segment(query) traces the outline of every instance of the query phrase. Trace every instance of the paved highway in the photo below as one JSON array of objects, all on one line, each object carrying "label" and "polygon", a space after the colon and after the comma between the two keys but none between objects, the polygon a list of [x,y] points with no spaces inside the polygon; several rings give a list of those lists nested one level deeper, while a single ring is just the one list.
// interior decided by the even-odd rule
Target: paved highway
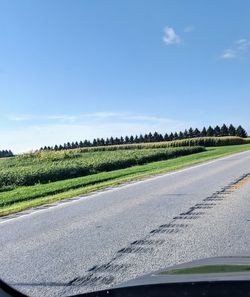
[{"label": "paved highway", "polygon": [[249,151],[187,169],[110,189],[50,207],[26,212],[19,216],[14,216],[0,220],[0,277],[29,296],[62,296],[115,286],[132,278],[175,264],[201,258],[242,253],[250,250],[250,151]]}]

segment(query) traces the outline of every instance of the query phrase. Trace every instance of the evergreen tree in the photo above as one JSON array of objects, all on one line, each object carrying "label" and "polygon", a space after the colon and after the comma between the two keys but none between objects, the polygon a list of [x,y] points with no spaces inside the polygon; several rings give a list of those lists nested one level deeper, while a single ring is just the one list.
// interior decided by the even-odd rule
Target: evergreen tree
[{"label": "evergreen tree", "polygon": [[177,140],[178,140],[179,136],[178,138],[178,133],[176,131],[174,134],[174,138],[172,139]]},{"label": "evergreen tree", "polygon": [[228,136],[229,134],[228,128],[224,123],[223,126],[221,128],[221,136]]},{"label": "evergreen tree", "polygon": [[126,135],[124,143],[127,144],[129,143],[129,137],[127,136]]},{"label": "evergreen tree", "polygon": [[188,131],[188,138],[193,138],[194,136],[194,132],[192,127],[190,127]]},{"label": "evergreen tree", "polygon": [[187,139],[189,135],[188,134],[187,128],[186,130],[185,128],[183,135],[185,140],[186,139]]},{"label": "evergreen tree", "polygon": [[205,127],[204,126],[201,132],[201,136],[203,137],[206,137],[207,135],[207,131]]},{"label": "evergreen tree", "polygon": [[134,139],[135,144],[136,143],[139,143],[139,137],[136,135]]},{"label": "evergreen tree", "polygon": [[164,141],[169,141],[169,137],[168,133],[165,133],[164,137]]},{"label": "evergreen tree", "polygon": [[229,136],[235,136],[236,134],[236,129],[231,123],[228,130],[229,132]]},{"label": "evergreen tree", "polygon": [[9,157],[15,156],[14,155],[11,150],[1,150],[0,153],[0,158],[4,158]]},{"label": "evergreen tree", "polygon": [[181,131],[180,130],[178,137],[178,139],[183,139],[184,137],[184,133]]},{"label": "evergreen tree", "polygon": [[117,137],[114,138],[114,143],[115,145],[119,145],[120,143],[120,139]]},{"label": "evergreen tree", "polygon": [[143,143],[144,142],[144,138],[142,134],[140,134],[139,139],[139,143]]},{"label": "evergreen tree", "polygon": [[159,138],[158,138],[160,142],[164,141],[164,138],[162,134],[159,134]]},{"label": "evergreen tree", "polygon": [[105,145],[105,141],[102,137],[100,140],[100,145],[103,146]]},{"label": "evergreen tree", "polygon": [[110,139],[108,138],[106,138],[105,143],[105,145],[110,145]]},{"label": "evergreen tree", "polygon": [[[247,131],[240,126],[236,129],[231,123],[228,128],[224,123],[221,128],[217,125],[214,129],[210,126],[206,129],[204,126],[201,132],[198,128],[194,129],[191,126],[188,131],[185,128],[184,132],[180,131],[179,133],[175,132],[175,133],[171,132],[170,134],[166,133],[164,136],[158,132],[150,133],[144,135],[140,134],[140,136],[136,135],[135,138],[132,134],[130,137],[126,136],[125,138],[121,137],[120,138],[116,137],[117,138],[110,137],[105,140],[102,138],[93,139],[93,142],[86,140],[78,142],[68,142],[61,145],[55,145],[54,147],[46,146],[40,148],[39,151],[46,150],[58,150],[78,148],[96,146],[112,145],[128,144],[138,143],[157,142],[174,140],[190,138],[195,137],[201,137],[226,136],[232,136],[247,137]],[[12,151],[4,150],[0,152],[2,156],[6,156],[13,155]]]},{"label": "evergreen tree", "polygon": [[172,141],[174,138],[174,134],[171,132],[169,136],[169,140]]},{"label": "evergreen tree", "polygon": [[246,130],[242,128],[241,124],[236,130],[236,136],[243,137],[241,138],[246,138],[248,136]]},{"label": "evergreen tree", "polygon": [[196,137],[200,137],[201,135],[201,133],[198,128],[196,128],[193,133],[193,136]]},{"label": "evergreen tree", "polygon": [[97,146],[100,146],[100,139],[98,137],[96,140]]},{"label": "evergreen tree", "polygon": [[152,137],[154,142],[158,142],[159,140],[159,134],[156,132],[154,132],[153,137]]},{"label": "evergreen tree", "polygon": [[71,145],[71,149],[77,148],[76,147],[76,146],[74,142],[72,142]]},{"label": "evergreen tree", "polygon": [[122,137],[120,137],[120,144],[123,144],[124,142],[124,138]]},{"label": "evergreen tree", "polygon": [[89,147],[90,145],[89,141],[85,140],[84,141],[84,147]]},{"label": "evergreen tree", "polygon": [[148,138],[149,142],[153,142],[153,136],[151,132],[148,134]]},{"label": "evergreen tree", "polygon": [[149,138],[148,134],[145,134],[144,137],[144,142],[147,142],[145,143],[149,142]]},{"label": "evergreen tree", "polygon": [[112,137],[110,137],[110,145],[114,145],[114,138]]},{"label": "evergreen tree", "polygon": [[214,129],[214,136],[216,136],[217,137],[222,136],[222,132],[220,127],[217,125]]},{"label": "evergreen tree", "polygon": [[214,136],[214,130],[210,125],[207,130],[207,136],[210,137]]}]

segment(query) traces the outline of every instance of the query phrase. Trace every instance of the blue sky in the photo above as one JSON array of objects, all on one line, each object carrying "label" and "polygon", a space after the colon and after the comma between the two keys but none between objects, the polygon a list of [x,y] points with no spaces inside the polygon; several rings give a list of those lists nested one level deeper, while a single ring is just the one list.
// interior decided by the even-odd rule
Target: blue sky
[{"label": "blue sky", "polygon": [[249,16],[250,2],[246,0],[225,1],[147,0],[82,0],[68,1],[58,0],[38,1],[0,0],[0,149],[9,148],[17,152],[38,148],[43,145],[50,145],[96,137],[117,136],[150,132],[169,132],[186,128],[192,125],[196,127],[226,123],[241,124],[250,132],[249,110],[250,106],[250,20]]}]

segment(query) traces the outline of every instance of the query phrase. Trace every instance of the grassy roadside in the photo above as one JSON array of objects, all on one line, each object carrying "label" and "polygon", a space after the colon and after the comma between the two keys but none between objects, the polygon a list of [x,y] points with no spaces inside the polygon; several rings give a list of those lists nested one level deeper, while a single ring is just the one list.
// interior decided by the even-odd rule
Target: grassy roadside
[{"label": "grassy roadside", "polygon": [[109,187],[116,186],[129,181],[137,180],[157,174],[164,173],[188,167],[197,164],[228,155],[249,150],[250,150],[250,144],[243,144],[245,145],[240,145],[217,147],[210,147],[207,151],[164,161],[160,161],[113,171],[105,172],[77,178],[49,183],[23,187],[19,187],[13,190],[0,193],[0,216],[3,216],[30,208],[50,203],[64,199],[86,194],[91,192]]}]

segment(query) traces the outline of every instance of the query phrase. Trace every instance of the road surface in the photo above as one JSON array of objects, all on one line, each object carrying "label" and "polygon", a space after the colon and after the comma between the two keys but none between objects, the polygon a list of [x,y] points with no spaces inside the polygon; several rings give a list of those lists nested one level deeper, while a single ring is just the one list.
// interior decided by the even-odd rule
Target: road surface
[{"label": "road surface", "polygon": [[67,201],[48,208],[42,208],[25,212],[18,216],[12,216],[0,220],[0,277],[29,296],[65,296],[114,286],[133,278],[171,265],[207,257],[237,254],[250,251],[250,151],[249,151],[172,173],[163,175],[85,196],[72,201]]}]

